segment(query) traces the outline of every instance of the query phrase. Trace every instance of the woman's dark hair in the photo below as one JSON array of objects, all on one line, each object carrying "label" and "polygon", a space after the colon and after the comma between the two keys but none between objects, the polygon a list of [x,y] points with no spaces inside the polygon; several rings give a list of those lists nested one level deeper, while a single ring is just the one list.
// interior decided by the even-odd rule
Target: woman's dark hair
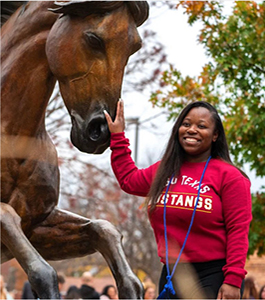
[{"label": "woman's dark hair", "polygon": [[74,285],[71,285],[68,289],[66,295],[65,294],[65,299],[80,299],[81,297],[80,291],[78,287]]},{"label": "woman's dark hair", "polygon": [[257,289],[256,288],[255,281],[253,277],[248,277],[245,279],[244,286],[244,293],[243,291],[242,299],[260,299],[258,293]]},{"label": "woman's dark hair", "polygon": [[111,287],[112,288],[116,289],[117,288],[113,285],[108,285],[104,287],[102,292],[101,295],[104,295],[109,296],[108,291]]},{"label": "woman's dark hair", "polygon": [[203,107],[209,110],[215,123],[215,130],[218,134],[217,140],[214,142],[212,144],[211,154],[212,158],[218,158],[228,163],[233,165],[233,164],[230,158],[228,146],[225,134],[223,125],[220,117],[216,109],[212,105],[207,102],[203,101],[198,101],[189,104],[182,110],[175,123],[173,127],[171,135],[164,154],[161,161],[147,198],[147,204],[150,204],[150,211],[152,212],[155,207],[157,200],[161,194],[165,186],[168,179],[174,174],[178,176],[181,167],[185,159],[185,153],[179,142],[179,137],[178,135],[179,129],[182,124],[184,119],[191,109],[199,107]]},{"label": "woman's dark hair", "polygon": [[259,298],[257,299],[264,299],[260,297],[262,297],[263,288],[264,289],[265,289],[265,285],[263,285],[260,290],[259,294]]}]

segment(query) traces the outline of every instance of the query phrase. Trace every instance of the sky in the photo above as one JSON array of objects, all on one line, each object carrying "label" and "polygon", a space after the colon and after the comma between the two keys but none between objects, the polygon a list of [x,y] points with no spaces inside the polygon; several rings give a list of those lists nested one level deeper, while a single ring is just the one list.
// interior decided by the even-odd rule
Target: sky
[{"label": "sky", "polygon": [[[147,22],[139,28],[139,33],[143,32],[145,26],[151,27],[157,34],[158,39],[165,47],[169,62],[171,63],[185,75],[195,76],[200,74],[201,68],[207,60],[203,46],[197,43],[197,38],[200,28],[200,24],[196,24],[191,27],[187,22],[187,16],[180,10],[170,10],[162,7],[158,9],[150,6],[150,15]],[[140,169],[146,167],[160,159],[169,137],[173,122],[167,122],[166,115],[161,115],[149,121],[145,121],[161,113],[161,109],[153,108],[151,103],[147,100],[150,98],[151,90],[147,89],[141,94],[136,92],[122,93],[122,97],[125,105],[125,115],[126,119],[133,118],[139,118],[140,123],[138,141],[138,146],[137,165]],[[84,161],[92,161],[101,167],[106,169],[110,169],[110,150],[109,149],[103,154],[98,156],[83,154]],[[261,185],[264,185],[264,179],[256,178],[254,172],[250,172],[247,164],[244,169],[250,177],[252,182],[252,192],[258,191]],[[132,155],[135,158],[135,125],[127,123],[126,130],[126,136],[130,139]],[[231,8],[230,2],[225,1],[226,12],[229,12]],[[126,86],[122,89],[126,92]]]}]

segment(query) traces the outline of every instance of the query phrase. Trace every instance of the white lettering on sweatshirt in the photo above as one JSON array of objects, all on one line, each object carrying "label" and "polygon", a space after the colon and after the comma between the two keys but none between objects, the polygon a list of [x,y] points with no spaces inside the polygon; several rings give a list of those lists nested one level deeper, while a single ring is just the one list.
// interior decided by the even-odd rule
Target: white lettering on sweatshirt
[{"label": "white lettering on sweatshirt", "polygon": [[[180,184],[183,185],[188,185],[192,187],[197,190],[199,189],[199,181],[185,175],[182,175]],[[210,188],[202,183],[200,193],[204,194],[205,193],[211,190],[210,189]],[[178,179],[174,177],[171,182],[171,185],[173,185],[177,184]],[[169,183],[169,179],[168,178],[166,185],[167,187]]]},{"label": "white lettering on sweatshirt", "polygon": [[[172,207],[178,207],[190,209],[191,208],[193,209],[195,206],[197,198],[197,196],[190,194],[184,194],[171,192],[167,194],[166,200],[166,204],[170,205]],[[211,197],[206,196],[206,197],[201,196],[203,197],[199,197],[199,200],[197,205],[197,209],[202,209],[206,211],[210,211],[212,208],[212,201]],[[157,204],[158,205],[164,205],[165,199],[165,194],[163,193],[159,198]]]}]

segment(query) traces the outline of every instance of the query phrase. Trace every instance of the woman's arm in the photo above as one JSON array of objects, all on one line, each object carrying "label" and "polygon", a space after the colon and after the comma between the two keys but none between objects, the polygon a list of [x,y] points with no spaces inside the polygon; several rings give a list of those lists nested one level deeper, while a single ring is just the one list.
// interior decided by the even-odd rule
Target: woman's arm
[{"label": "woman's arm", "polygon": [[124,133],[125,123],[124,114],[123,101],[120,100],[117,105],[117,112],[114,122],[106,111],[104,111],[111,135],[111,140],[110,147],[112,151],[111,158],[111,162],[113,171],[122,189],[127,193],[139,196],[147,196],[149,191],[153,176],[157,168],[157,163],[145,169],[138,169],[131,157],[131,151],[129,148],[129,140],[125,137]]},{"label": "woman's arm", "polygon": [[226,246],[226,264],[223,268],[224,276],[225,276],[224,283],[220,289],[219,296],[224,299],[238,298],[241,285],[246,273],[244,269],[248,248],[248,238],[249,226],[252,218],[251,211],[251,204],[250,183],[248,179],[240,175],[238,175],[232,179],[227,178],[222,187],[221,195],[224,219],[225,224],[227,245]]}]

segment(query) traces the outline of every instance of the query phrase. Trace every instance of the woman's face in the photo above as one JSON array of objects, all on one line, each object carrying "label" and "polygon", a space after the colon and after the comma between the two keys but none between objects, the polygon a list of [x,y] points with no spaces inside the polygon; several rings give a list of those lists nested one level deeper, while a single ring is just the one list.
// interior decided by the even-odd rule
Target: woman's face
[{"label": "woman's face", "polygon": [[151,287],[147,288],[146,293],[145,291],[144,299],[155,299],[155,289]]},{"label": "woman's face", "polygon": [[2,291],[4,287],[4,279],[2,275],[0,275],[0,291]]},{"label": "woman's face", "polygon": [[110,287],[108,290],[108,295],[110,298],[111,299],[118,299],[118,297],[116,289],[114,287]]},{"label": "woman's face", "polygon": [[207,160],[211,153],[212,142],[214,142],[217,140],[218,134],[215,129],[215,123],[212,116],[211,112],[207,109],[203,107],[197,107],[191,109],[184,119],[179,129],[179,141],[181,145],[185,152],[185,157],[187,161],[194,162],[202,162]]}]

